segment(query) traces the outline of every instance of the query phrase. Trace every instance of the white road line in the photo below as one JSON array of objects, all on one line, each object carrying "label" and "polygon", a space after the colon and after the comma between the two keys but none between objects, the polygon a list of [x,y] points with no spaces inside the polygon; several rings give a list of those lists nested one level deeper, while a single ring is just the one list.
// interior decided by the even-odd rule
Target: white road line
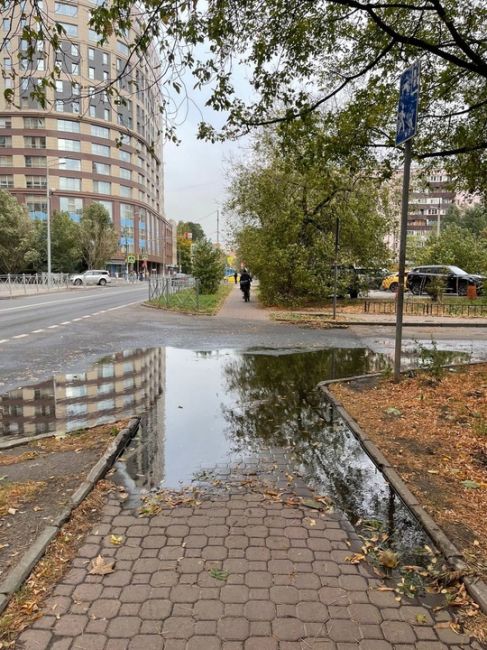
[{"label": "white road line", "polygon": [[60,326],[56,324],[54,325],[48,326],[48,329],[54,329],[59,327]]},{"label": "white road line", "polygon": [[23,338],[28,336],[28,334],[19,334],[21,335],[16,335],[11,338],[13,339],[18,339]]},{"label": "white road line", "polygon": [[83,318],[80,317],[72,319],[73,322],[81,321],[82,319]]},{"label": "white road line", "polygon": [[84,319],[91,318],[91,315],[85,315],[81,318]]},{"label": "white road line", "polygon": [[[70,302],[78,302],[84,300],[92,299],[97,297],[101,297],[106,298],[106,294],[100,295],[102,294],[94,294],[92,293],[88,295],[80,296],[73,298],[69,298],[62,300],[54,300],[37,303],[15,307],[0,309],[0,314],[3,313],[25,309],[28,309],[36,307],[41,307],[46,305],[55,304],[62,304]],[[123,289],[109,294],[110,296],[114,296],[129,292],[133,292],[137,289]]]},{"label": "white road line", "polygon": [[0,339],[0,344],[4,343],[9,341],[9,339],[2,339],[1,341]]},{"label": "white road line", "polygon": [[38,329],[34,330],[31,332],[32,334],[41,333],[45,331],[42,327],[41,329]]},{"label": "white road line", "polygon": [[62,324],[60,325],[67,325],[71,323],[71,321],[65,321],[60,323]]}]

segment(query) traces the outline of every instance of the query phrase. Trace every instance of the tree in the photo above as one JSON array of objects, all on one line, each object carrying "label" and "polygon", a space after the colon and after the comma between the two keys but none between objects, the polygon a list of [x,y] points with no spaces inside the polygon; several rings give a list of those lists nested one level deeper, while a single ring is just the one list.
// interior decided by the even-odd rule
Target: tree
[{"label": "tree", "polygon": [[432,233],[424,247],[418,251],[418,264],[444,264],[455,265],[470,273],[487,273],[487,238],[480,238],[470,231],[453,223],[442,230],[439,237]]},{"label": "tree", "polygon": [[211,242],[207,239],[203,239],[193,246],[193,274],[200,282],[200,289],[202,294],[212,294],[216,293],[223,276],[224,270],[224,257],[221,251],[213,246]]},{"label": "tree", "polygon": [[[165,88],[180,93],[184,85],[180,78],[183,70],[190,69],[198,87],[210,86],[209,107],[226,113],[226,122],[220,132],[207,123],[200,124],[199,137],[214,139],[245,133],[256,126],[301,118],[320,107],[326,111],[345,147],[349,144],[367,149],[384,150],[394,159],[394,135],[398,75],[417,58],[423,63],[419,134],[414,145],[416,158],[426,160],[438,158],[470,189],[483,190],[487,185],[487,140],[484,126],[487,116],[487,17],[484,0],[291,0],[249,0],[245,2],[158,0],[113,0],[92,8],[90,27],[100,34],[101,45],[110,38],[128,39],[129,62],[136,65],[156,39],[160,46]],[[65,33],[62,24],[47,15],[39,4],[33,3],[30,15],[17,10],[20,3],[2,1],[2,16],[15,19],[11,28],[28,44],[21,56],[34,59],[38,40],[43,40],[56,52]],[[32,90],[41,100],[60,72],[53,70]],[[239,96],[237,63],[244,64],[251,91]],[[108,82],[112,96],[117,94],[118,76]],[[13,100],[14,91],[8,88],[8,99]],[[126,68],[119,74],[131,74]]]},{"label": "tree", "polygon": [[192,233],[191,242],[195,243],[205,238],[205,235],[202,227],[199,223],[179,221],[177,227],[177,234],[182,236],[186,233]]},{"label": "tree", "polygon": [[450,225],[457,225],[467,230],[477,236],[482,236],[487,237],[487,208],[483,205],[477,205],[461,211],[457,206],[452,206],[443,219],[441,223],[441,228],[443,229]]},{"label": "tree", "polygon": [[89,207],[84,209],[80,222],[80,240],[82,255],[88,269],[99,268],[104,268],[107,262],[115,253],[118,249],[118,239],[114,229],[108,212],[105,207],[98,203],[92,203]]},{"label": "tree", "polygon": [[177,256],[178,264],[180,268],[181,272],[188,274],[192,274],[192,241],[179,234],[177,236]]},{"label": "tree", "polygon": [[234,169],[227,209],[233,216],[235,242],[240,257],[260,280],[260,296],[266,304],[296,304],[328,297],[332,292],[336,219],[340,220],[340,265],[382,266],[387,256],[384,241],[388,225],[386,217],[378,208],[380,182],[375,178],[343,164],[341,150],[335,147],[334,139],[320,115],[313,115],[301,122],[285,123],[264,132],[254,142],[254,158]]},{"label": "tree", "polygon": [[9,192],[0,190],[0,273],[17,273],[25,271],[35,253],[34,238],[34,226],[26,211]]},{"label": "tree", "polygon": [[[82,256],[80,240],[80,225],[72,220],[67,212],[54,212],[51,216],[51,248],[52,272],[71,273],[79,271],[82,260]],[[34,270],[38,272],[47,270],[47,221],[36,221],[35,226],[35,246],[37,253],[36,258],[32,260]]]}]

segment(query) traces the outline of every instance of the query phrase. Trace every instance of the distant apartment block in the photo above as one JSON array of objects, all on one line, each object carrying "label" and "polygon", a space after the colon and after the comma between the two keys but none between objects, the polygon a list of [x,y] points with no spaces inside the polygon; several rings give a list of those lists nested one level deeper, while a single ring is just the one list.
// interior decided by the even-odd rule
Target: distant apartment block
[{"label": "distant apartment block", "polygon": [[[166,219],[164,209],[163,123],[159,108],[162,104],[161,89],[155,75],[161,64],[154,47],[140,64],[134,65],[129,57],[129,44],[133,39],[132,32],[124,39],[112,36],[106,44],[101,45],[95,32],[88,27],[90,2],[43,0],[42,8],[50,18],[60,22],[65,29],[58,51],[48,52],[42,41],[37,41],[32,62],[21,56],[30,45],[21,38],[23,24],[22,3],[18,3],[14,19],[4,18],[0,23],[0,38],[4,75],[0,77],[0,188],[8,190],[24,205],[33,219],[45,219],[47,212],[47,193],[49,188],[52,210],[67,211],[73,220],[79,220],[84,207],[94,202],[101,203],[108,211],[119,236],[119,250],[108,265],[111,272],[123,272],[127,256],[135,260],[133,267],[161,271],[176,263],[172,224]],[[30,93],[53,66],[59,67],[60,75],[53,88],[48,90],[48,106],[44,110]],[[124,100],[118,104],[105,89],[108,81],[113,81]],[[14,103],[7,103],[3,94],[9,88],[13,93]]]}]

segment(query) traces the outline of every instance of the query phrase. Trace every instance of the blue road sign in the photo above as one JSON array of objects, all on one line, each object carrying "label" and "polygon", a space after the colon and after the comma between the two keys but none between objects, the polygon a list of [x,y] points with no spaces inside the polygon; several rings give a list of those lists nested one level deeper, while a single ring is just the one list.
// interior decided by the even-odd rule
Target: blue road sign
[{"label": "blue road sign", "polygon": [[403,72],[400,79],[400,95],[398,109],[396,135],[396,145],[400,145],[415,136],[416,132],[420,84],[420,63],[418,60],[415,64]]}]

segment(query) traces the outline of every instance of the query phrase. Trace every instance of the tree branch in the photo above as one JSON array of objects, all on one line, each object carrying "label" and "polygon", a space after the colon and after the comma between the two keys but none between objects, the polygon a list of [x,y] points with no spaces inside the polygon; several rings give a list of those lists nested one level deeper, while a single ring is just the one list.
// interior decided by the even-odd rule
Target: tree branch
[{"label": "tree branch", "polygon": [[420,159],[425,159],[435,157],[445,157],[460,154],[467,153],[487,148],[487,140],[474,145],[468,145],[454,149],[440,151],[420,154],[415,155],[415,158]]}]

